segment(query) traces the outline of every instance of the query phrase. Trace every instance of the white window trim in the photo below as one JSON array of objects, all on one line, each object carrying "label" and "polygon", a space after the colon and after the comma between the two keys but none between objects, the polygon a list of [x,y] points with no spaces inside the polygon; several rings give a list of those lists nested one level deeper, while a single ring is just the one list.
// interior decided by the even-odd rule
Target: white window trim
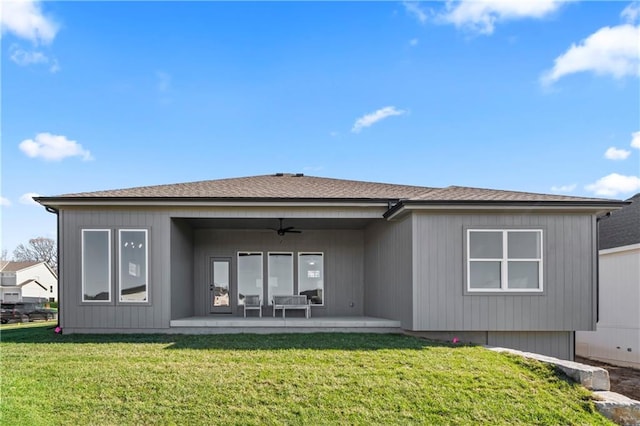
[{"label": "white window trim", "polygon": [[[270,255],[290,255],[292,260],[291,267],[291,271],[292,291],[295,295],[295,289],[296,285],[295,280],[295,275],[294,271],[295,267],[295,257],[294,252],[275,251],[273,252],[267,252],[267,298],[269,297],[269,293],[271,273],[270,269],[271,269],[270,263],[269,261]],[[268,300],[265,305],[271,305],[272,300]],[[275,293],[271,296],[276,295]]]},{"label": "white window trim", "polygon": [[[81,229],[81,279],[82,283],[81,288],[81,297],[82,303],[110,303],[112,300],[112,294],[113,288],[112,281],[112,244],[111,229]],[[85,300],[85,262],[84,255],[85,237],[84,239],[85,232],[107,232],[108,238],[107,237],[108,245],[108,292],[109,296],[107,300]]]},{"label": "white window trim", "polygon": [[324,252],[316,251],[311,251],[307,252],[298,252],[298,260],[297,258],[298,264],[298,273],[297,292],[299,295],[301,291],[300,286],[301,271],[300,264],[300,259],[301,255],[321,255],[322,259],[322,267],[323,265],[322,272],[323,276],[322,277],[323,282],[322,291],[322,304],[310,304],[314,307],[325,306],[326,295],[325,264],[325,259]]},{"label": "white window trim", "polygon": [[[122,228],[118,230],[118,302],[124,304],[149,304],[150,302],[149,264],[149,254],[148,233],[148,229]],[[145,233],[145,274],[146,296],[145,300],[138,301],[126,300],[122,300],[122,251],[121,247],[122,241],[122,232],[131,232],[134,231],[140,231]]]},{"label": "white window trim", "polygon": [[[540,293],[544,291],[543,258],[544,247],[543,240],[543,229],[467,229],[466,242],[466,258],[467,292],[472,293],[503,293],[507,292],[520,293]],[[501,258],[488,258],[472,259],[470,256],[470,236],[471,232],[502,232],[502,248],[503,254]],[[508,258],[508,232],[537,232],[540,237],[540,258],[522,258],[512,259]],[[538,262],[538,272],[539,284],[538,288],[517,288],[513,289],[508,287],[508,262],[528,262]],[[472,288],[470,283],[471,279],[470,269],[472,260],[474,262],[500,262],[501,266],[501,275],[500,280],[501,288],[494,289],[490,288]]]}]

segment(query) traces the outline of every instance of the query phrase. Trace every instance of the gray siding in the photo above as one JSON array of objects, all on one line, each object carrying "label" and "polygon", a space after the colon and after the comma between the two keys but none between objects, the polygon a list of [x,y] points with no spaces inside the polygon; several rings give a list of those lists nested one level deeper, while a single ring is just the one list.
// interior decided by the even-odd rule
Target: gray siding
[{"label": "gray siding", "polygon": [[[324,253],[325,286],[324,291],[325,306],[312,306],[312,316],[359,316],[363,314],[363,230],[325,230],[319,231],[307,230],[300,234],[288,234],[282,238],[271,230],[224,230],[202,229],[195,231],[195,280],[196,286],[194,294],[195,315],[205,315],[209,313],[209,292],[208,279],[209,258],[214,257],[229,257],[232,261],[232,273],[234,282],[237,268],[237,251],[254,251],[263,253],[263,276],[267,277],[266,258],[268,251],[293,252],[296,259],[294,263],[294,279],[297,283],[297,252],[319,251]],[[267,315],[271,315],[271,311],[267,308],[263,312]]]},{"label": "gray siding", "polygon": [[[105,329],[116,331],[126,329],[163,329],[169,327],[170,319],[170,228],[170,220],[166,213],[150,210],[130,211],[108,210],[85,210],[65,209],[61,214],[62,226],[60,239],[61,259],[60,295],[63,300],[61,307],[61,326],[69,332]],[[123,304],[116,301],[117,281],[117,263],[116,252],[112,249],[112,303],[81,303],[81,232],[82,228],[87,229],[97,228],[112,229],[112,247],[116,247],[117,229],[124,228],[145,228],[149,230],[149,304]]]},{"label": "gray siding", "polygon": [[[108,207],[68,207],[60,210],[60,322],[67,332],[130,332],[134,330],[161,331],[169,328],[171,319],[207,312],[204,306],[209,297],[202,297],[206,287],[208,256],[212,254],[231,257],[235,261],[237,250],[284,251],[322,251],[325,255],[325,307],[313,307],[313,316],[336,315],[363,315],[363,230],[335,230],[307,231],[280,239],[274,232],[258,230],[251,231],[197,230],[185,223],[180,223],[181,218],[315,218],[321,220],[336,220],[380,217],[384,209],[365,207],[214,207],[176,207],[164,206],[136,207]],[[115,248],[117,228],[145,228],[149,230],[149,304],[121,304],[114,300],[109,303],[81,303],[81,229],[112,229],[112,243]],[[117,288],[117,266],[116,251],[112,248],[112,295],[115,300]],[[222,238],[210,240],[208,234],[218,234]]]},{"label": "gray siding", "polygon": [[[414,258],[416,262],[414,309],[417,313],[413,330],[507,331],[548,331],[591,330],[595,325],[594,269],[595,231],[592,215],[564,214],[560,215],[504,214],[438,214],[418,213],[413,215],[415,246]],[[542,228],[543,234],[544,294],[491,294],[485,295],[465,294],[465,228],[474,227],[500,227]]]},{"label": "gray siding", "polygon": [[193,231],[190,226],[178,219],[171,221],[171,319],[175,319],[194,316],[194,266],[193,258],[194,254]]},{"label": "gray siding", "polygon": [[569,331],[564,332],[489,332],[487,344],[493,346],[510,348],[527,352],[531,352],[568,360],[573,360],[575,355],[574,350],[574,333]]},{"label": "gray siding", "polygon": [[568,360],[574,360],[574,333],[570,331],[546,331],[542,332],[528,331],[514,331],[510,332],[490,331],[422,331],[418,332],[408,332],[412,335],[433,340],[451,342],[455,337],[464,343],[470,343],[508,348],[550,356]]},{"label": "gray siding", "polygon": [[367,228],[365,235],[365,314],[369,316],[387,318],[401,321],[402,328],[411,329],[413,322],[412,298],[413,300],[412,222],[410,218],[399,222],[377,222]]}]

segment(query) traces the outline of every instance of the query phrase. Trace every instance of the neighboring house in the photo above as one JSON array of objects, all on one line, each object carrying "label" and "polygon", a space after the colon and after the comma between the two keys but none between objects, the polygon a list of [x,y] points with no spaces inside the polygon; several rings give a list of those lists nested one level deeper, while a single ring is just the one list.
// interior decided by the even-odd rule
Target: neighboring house
[{"label": "neighboring house", "polygon": [[576,354],[582,356],[618,365],[640,368],[640,193],[628,200],[631,204],[600,219],[599,229],[599,315],[596,331],[578,332],[576,338]]},{"label": "neighboring house", "polygon": [[54,271],[44,262],[22,262],[0,261],[0,301],[5,303],[12,302],[50,302],[57,301],[58,295],[58,278]]},{"label": "neighboring house", "polygon": [[[42,197],[35,199],[58,216],[60,255],[60,321],[65,333],[203,332],[255,331],[259,324],[283,331],[306,325],[332,330],[346,318],[379,318],[393,321],[399,328],[431,338],[452,338],[543,353],[569,359],[574,357],[574,330],[594,330],[596,321],[596,217],[626,204],[620,201],[460,187],[432,188],[280,174]],[[275,320],[271,315],[273,295],[305,295],[312,304],[311,319]],[[259,295],[264,306],[263,318],[242,319],[245,295]]]}]

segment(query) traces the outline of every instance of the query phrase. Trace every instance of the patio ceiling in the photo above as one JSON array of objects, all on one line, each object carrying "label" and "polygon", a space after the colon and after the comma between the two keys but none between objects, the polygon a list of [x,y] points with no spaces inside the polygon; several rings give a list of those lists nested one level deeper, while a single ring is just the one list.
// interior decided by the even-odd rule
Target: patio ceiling
[{"label": "patio ceiling", "polygon": [[[205,219],[199,218],[181,218],[179,219],[173,219],[182,221],[195,229],[254,229],[258,230],[276,229],[280,226],[277,218],[209,218]],[[285,218],[283,223],[284,227],[288,227],[292,226],[300,230],[346,229],[364,229],[376,219],[350,218],[341,219],[333,218],[322,219],[318,218]]]}]

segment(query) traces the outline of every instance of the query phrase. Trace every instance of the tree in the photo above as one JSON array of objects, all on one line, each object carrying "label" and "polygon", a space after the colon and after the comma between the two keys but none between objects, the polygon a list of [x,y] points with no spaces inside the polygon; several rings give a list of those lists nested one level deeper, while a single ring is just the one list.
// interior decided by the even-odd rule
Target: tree
[{"label": "tree", "polygon": [[29,240],[29,243],[26,247],[23,243],[17,246],[13,253],[13,257],[15,261],[41,261],[46,263],[57,273],[58,254],[56,241],[50,238],[42,237],[38,237]]}]

